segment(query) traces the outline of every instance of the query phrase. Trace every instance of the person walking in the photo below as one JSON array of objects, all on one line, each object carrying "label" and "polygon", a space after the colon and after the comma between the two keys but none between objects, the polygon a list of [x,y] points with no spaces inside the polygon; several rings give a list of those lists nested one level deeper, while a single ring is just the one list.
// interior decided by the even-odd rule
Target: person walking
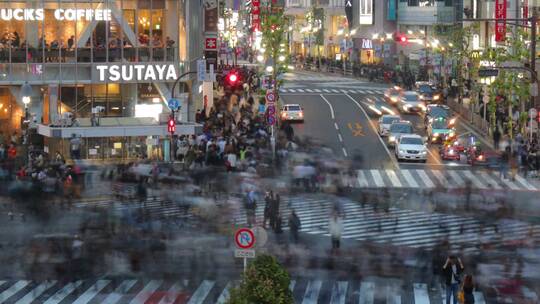
[{"label": "person walking", "polygon": [[265,205],[263,215],[263,228],[267,229],[266,228],[267,222],[270,221],[270,227],[272,227],[272,223],[273,223],[271,219],[272,209],[271,211],[272,205],[273,195],[272,191],[269,191],[268,193],[267,191],[264,199],[265,201]]},{"label": "person walking", "polygon": [[457,296],[459,288],[461,281],[461,274],[463,273],[464,267],[460,259],[454,256],[449,256],[446,261],[443,267],[443,274],[445,279],[446,289],[446,304],[450,304],[450,298],[453,297],[453,304],[457,304],[458,300]]},{"label": "person walking", "polygon": [[474,289],[474,285],[472,275],[468,274],[466,275],[465,275],[462,289],[464,297],[464,301],[463,304],[473,304],[475,303],[474,292],[473,294]]},{"label": "person walking", "polygon": [[494,131],[493,136],[494,145],[494,149],[497,151],[499,150],[499,146],[501,135],[500,131],[498,127],[499,126],[497,126]]},{"label": "person walking", "polygon": [[329,223],[329,232],[331,236],[332,248],[332,253],[337,253],[340,247],[340,241],[343,229],[343,225],[342,220],[337,212],[332,212],[332,214]]},{"label": "person walking", "polygon": [[248,227],[253,227],[256,223],[256,215],[255,217],[257,205],[256,204],[256,195],[254,190],[250,190],[247,194],[245,206],[246,211],[246,215]]},{"label": "person walking", "polygon": [[270,226],[277,234],[280,229],[280,223],[281,225],[280,218],[280,198],[279,194],[274,195],[271,200],[270,217]]},{"label": "person walking", "polygon": [[501,156],[500,171],[500,178],[502,179],[506,179],[508,174],[508,170],[509,162],[511,155],[511,150],[509,146],[507,146]]},{"label": "person walking", "polygon": [[289,216],[288,223],[290,229],[291,237],[294,243],[298,243],[299,236],[298,235],[298,231],[300,230],[301,226],[301,222],[294,209],[293,210],[292,208],[291,213]]}]

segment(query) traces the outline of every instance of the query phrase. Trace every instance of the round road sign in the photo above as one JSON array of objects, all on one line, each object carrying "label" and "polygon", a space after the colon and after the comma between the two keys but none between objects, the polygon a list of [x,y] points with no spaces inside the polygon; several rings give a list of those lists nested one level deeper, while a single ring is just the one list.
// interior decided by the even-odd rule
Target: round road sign
[{"label": "round road sign", "polygon": [[269,106],[268,109],[268,115],[274,115],[275,113],[275,106]]},{"label": "round road sign", "polygon": [[274,116],[269,116],[267,120],[267,121],[269,125],[273,125],[275,124],[275,120]]},{"label": "round road sign", "polygon": [[267,101],[272,103],[273,102],[275,101],[275,95],[274,93],[270,91],[270,93],[269,91],[266,95],[266,99]]},{"label": "round road sign", "polygon": [[255,243],[255,238],[254,234],[250,229],[246,228],[240,228],[235,234],[235,242],[237,246],[238,247],[242,249],[248,249],[252,247]]}]

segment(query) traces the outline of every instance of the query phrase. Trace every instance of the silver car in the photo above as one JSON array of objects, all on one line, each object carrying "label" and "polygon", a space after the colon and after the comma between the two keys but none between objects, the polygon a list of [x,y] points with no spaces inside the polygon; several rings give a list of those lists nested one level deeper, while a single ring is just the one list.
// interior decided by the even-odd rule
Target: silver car
[{"label": "silver car", "polygon": [[420,98],[419,94],[413,91],[407,91],[402,93],[399,100],[398,105],[399,110],[404,113],[409,113],[426,112],[426,106],[424,102]]},{"label": "silver car", "polygon": [[401,135],[406,134],[413,134],[413,126],[411,122],[407,121],[399,121],[391,124],[389,132],[388,141],[388,145],[392,147],[395,145],[397,140]]},{"label": "silver car", "polygon": [[395,122],[400,121],[400,117],[396,115],[383,115],[383,116],[379,118],[379,135],[385,137],[383,136],[388,136],[391,124]]}]

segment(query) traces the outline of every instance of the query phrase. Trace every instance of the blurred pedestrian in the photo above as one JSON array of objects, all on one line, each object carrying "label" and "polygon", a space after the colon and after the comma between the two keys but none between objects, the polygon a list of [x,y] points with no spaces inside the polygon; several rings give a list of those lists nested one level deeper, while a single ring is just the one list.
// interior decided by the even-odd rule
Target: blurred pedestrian
[{"label": "blurred pedestrian", "polygon": [[292,208],[290,216],[289,214],[288,224],[290,229],[291,236],[294,243],[298,243],[298,233],[301,227],[301,222],[294,209],[293,210]]},{"label": "blurred pedestrian", "polygon": [[332,212],[332,214],[329,223],[329,232],[331,236],[332,248],[332,253],[336,253],[339,250],[340,246],[340,241],[342,234],[343,229],[343,225],[342,220],[336,212]]},{"label": "blurred pedestrian", "polygon": [[474,292],[473,294],[474,289],[474,285],[472,275],[468,274],[464,277],[463,287],[462,288],[464,297],[463,300],[464,300],[463,304],[473,304],[475,303]]},{"label": "blurred pedestrian", "polygon": [[250,190],[247,194],[245,204],[246,213],[247,223],[249,227],[253,227],[256,223],[256,217],[255,217],[257,205],[256,204],[255,192],[254,190]]},{"label": "blurred pedestrian", "polygon": [[455,256],[449,256],[446,261],[443,267],[443,274],[445,279],[446,289],[446,304],[450,304],[451,297],[453,297],[453,304],[458,304],[458,293],[459,287],[461,283],[461,274],[463,273],[464,267],[460,259]]},{"label": "blurred pedestrian", "polygon": [[265,205],[263,213],[263,228],[267,229],[266,228],[267,222],[270,221],[270,227],[272,227],[272,222],[271,218],[272,210],[271,212],[273,195],[272,191],[267,191],[269,192],[266,192],[264,200],[265,200]]},{"label": "blurred pedestrian", "polygon": [[500,173],[500,178],[502,179],[506,179],[508,174],[508,167],[510,156],[511,150],[509,146],[507,146],[501,156]]},{"label": "blurred pedestrian", "polygon": [[273,230],[277,233],[280,228],[278,227],[280,223],[280,217],[279,219],[280,213],[280,198],[279,194],[274,195],[271,200],[270,217],[270,225]]},{"label": "blurred pedestrian", "polygon": [[497,126],[494,131],[493,134],[494,148],[497,152],[499,149],[499,144],[501,136],[500,130],[499,130],[498,126]]}]

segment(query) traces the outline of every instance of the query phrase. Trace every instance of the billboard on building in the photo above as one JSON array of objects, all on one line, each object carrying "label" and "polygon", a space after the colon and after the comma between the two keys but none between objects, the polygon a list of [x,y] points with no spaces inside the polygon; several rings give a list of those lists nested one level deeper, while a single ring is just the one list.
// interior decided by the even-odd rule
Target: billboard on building
[{"label": "billboard on building", "polygon": [[387,0],[387,20],[392,21],[396,21],[397,19],[397,5],[396,1],[398,0]]}]

